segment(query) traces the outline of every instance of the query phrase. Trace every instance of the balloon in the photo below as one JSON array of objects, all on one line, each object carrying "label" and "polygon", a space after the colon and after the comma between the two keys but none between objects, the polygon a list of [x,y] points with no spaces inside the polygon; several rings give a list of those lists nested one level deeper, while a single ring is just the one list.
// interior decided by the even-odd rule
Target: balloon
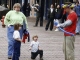
[{"label": "balloon", "polygon": [[63,32],[72,36],[74,36],[74,34],[66,31],[60,27],[59,26],[59,30],[61,30]]},{"label": "balloon", "polygon": [[[66,31],[60,27],[59,26],[59,30],[61,30],[63,32],[72,36],[74,36],[74,34]],[[57,26],[58,24],[56,21],[55,25]]]}]

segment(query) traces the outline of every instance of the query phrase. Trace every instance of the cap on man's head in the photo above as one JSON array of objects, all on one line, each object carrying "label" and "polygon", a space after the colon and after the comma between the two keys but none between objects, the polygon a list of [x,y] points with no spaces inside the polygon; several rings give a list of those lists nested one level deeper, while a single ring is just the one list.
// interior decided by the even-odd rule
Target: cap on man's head
[{"label": "cap on man's head", "polygon": [[71,8],[71,9],[75,7],[75,4],[66,4],[62,7],[65,8]]}]

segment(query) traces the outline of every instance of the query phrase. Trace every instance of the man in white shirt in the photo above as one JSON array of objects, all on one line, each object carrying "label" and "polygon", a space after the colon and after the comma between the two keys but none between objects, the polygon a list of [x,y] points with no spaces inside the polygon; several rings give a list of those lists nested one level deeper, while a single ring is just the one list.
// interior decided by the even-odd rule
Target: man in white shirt
[{"label": "man in white shirt", "polygon": [[54,26],[53,22],[55,21],[53,21],[55,17],[55,8],[54,10],[53,3],[48,11],[48,21],[45,28],[46,32],[48,29],[50,24],[50,31],[54,30],[53,29],[53,24]]}]

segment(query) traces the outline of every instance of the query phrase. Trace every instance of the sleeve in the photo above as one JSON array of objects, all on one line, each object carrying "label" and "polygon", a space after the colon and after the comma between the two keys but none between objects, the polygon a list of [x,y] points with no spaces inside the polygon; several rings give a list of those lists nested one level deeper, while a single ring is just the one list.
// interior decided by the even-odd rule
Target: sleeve
[{"label": "sleeve", "polygon": [[4,20],[4,24],[7,25],[9,25],[10,21],[9,23],[10,19],[11,11],[9,11],[6,15]]},{"label": "sleeve", "polygon": [[65,21],[63,24],[60,24],[60,27],[66,27],[72,24],[72,21],[70,20]]},{"label": "sleeve", "polygon": [[75,19],[75,16],[76,15],[72,14],[68,16],[67,20],[71,20],[73,23]]},{"label": "sleeve", "polygon": [[31,42],[30,47],[34,46],[33,45],[33,42]]},{"label": "sleeve", "polygon": [[18,32],[14,32],[13,35],[14,40],[15,39],[19,38],[19,33]]},{"label": "sleeve", "polygon": [[23,19],[25,20],[26,26],[27,31],[28,29],[28,25],[26,16],[22,13],[23,17]]}]

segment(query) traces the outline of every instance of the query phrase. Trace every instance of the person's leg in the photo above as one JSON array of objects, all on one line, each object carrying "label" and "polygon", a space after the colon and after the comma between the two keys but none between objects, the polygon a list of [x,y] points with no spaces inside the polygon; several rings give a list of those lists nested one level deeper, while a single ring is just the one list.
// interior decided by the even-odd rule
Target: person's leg
[{"label": "person's leg", "polygon": [[39,18],[39,14],[37,14],[36,19],[35,27],[36,26],[38,26]]},{"label": "person's leg", "polygon": [[50,29],[52,32],[53,28],[53,19],[51,19],[50,24],[51,22]]},{"label": "person's leg", "polygon": [[14,27],[12,26],[10,27],[8,27],[7,31],[8,43],[8,58],[11,59],[13,54],[13,49],[14,41],[13,37]]},{"label": "person's leg", "polygon": [[40,17],[40,25],[42,28],[43,24],[43,19],[44,18]]},{"label": "person's leg", "polygon": [[50,19],[49,19],[46,25],[45,30],[48,30],[50,23]]},{"label": "person's leg", "polygon": [[17,41],[15,41],[14,46],[14,50],[13,59],[18,60],[19,60],[20,54],[20,48],[21,42]]},{"label": "person's leg", "polygon": [[40,54],[40,59],[43,59],[43,50],[38,50],[38,54]]},{"label": "person's leg", "polygon": [[80,30],[80,17],[78,17],[77,25],[76,29],[76,33],[79,34]]},{"label": "person's leg", "polygon": [[31,59],[35,59],[37,57],[38,53],[38,52],[33,53],[35,52],[31,52]]},{"label": "person's leg", "polygon": [[75,46],[74,48],[75,37],[73,36],[66,36],[63,44],[63,51],[65,55],[65,60],[75,60],[74,55],[74,50]]}]

